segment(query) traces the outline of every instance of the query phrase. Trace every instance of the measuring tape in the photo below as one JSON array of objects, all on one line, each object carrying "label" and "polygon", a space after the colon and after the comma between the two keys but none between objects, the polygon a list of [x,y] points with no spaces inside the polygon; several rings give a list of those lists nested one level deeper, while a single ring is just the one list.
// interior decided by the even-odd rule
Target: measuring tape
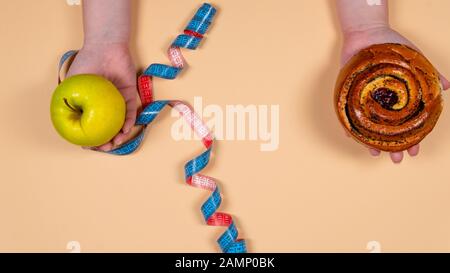
[{"label": "measuring tape", "polygon": [[[224,226],[228,227],[217,241],[223,253],[247,253],[245,240],[238,238],[238,231],[230,214],[218,211],[222,201],[219,187],[213,178],[199,173],[208,165],[211,154],[212,146],[214,139],[210,131],[201,119],[187,103],[177,100],[153,100],[153,77],[168,79],[175,79],[186,64],[181,52],[181,48],[195,50],[198,46],[211,23],[216,12],[215,8],[209,4],[205,3],[198,10],[181,35],[176,38],[168,50],[168,55],[171,65],[159,64],[152,64],[138,77],[137,84],[143,110],[139,114],[135,124],[143,127],[142,131],[134,138],[119,147],[107,152],[114,155],[126,155],[135,151],[143,141],[145,132],[148,126],[166,106],[170,106],[179,112],[197,135],[201,138],[206,151],[185,164],[185,179],[188,185],[211,191],[211,196],[201,205],[201,211],[207,224],[211,226]],[[77,50],[72,50],[65,53],[62,57],[59,64],[59,72],[67,61],[76,55]],[[61,77],[59,74],[58,83],[61,83]]]}]

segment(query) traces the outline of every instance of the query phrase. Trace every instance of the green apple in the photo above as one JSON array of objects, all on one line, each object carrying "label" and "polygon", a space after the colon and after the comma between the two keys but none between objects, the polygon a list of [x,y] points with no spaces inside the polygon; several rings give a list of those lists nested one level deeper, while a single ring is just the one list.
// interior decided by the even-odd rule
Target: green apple
[{"label": "green apple", "polygon": [[53,94],[50,107],[51,119],[54,126],[58,133],[68,141],[76,145],[89,146],[98,146],[106,143],[112,139],[121,129],[125,119],[126,105],[123,97],[117,89],[111,82],[100,76],[87,74],[73,76],[66,79],[57,87]]}]

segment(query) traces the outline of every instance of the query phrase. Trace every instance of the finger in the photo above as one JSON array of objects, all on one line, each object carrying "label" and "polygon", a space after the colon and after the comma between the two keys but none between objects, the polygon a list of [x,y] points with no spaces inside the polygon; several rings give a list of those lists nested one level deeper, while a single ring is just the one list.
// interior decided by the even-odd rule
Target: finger
[{"label": "finger", "polygon": [[130,132],[135,123],[136,119],[136,111],[133,115],[133,113],[128,114],[127,112],[127,116],[125,122],[121,131],[125,134],[131,133]]},{"label": "finger", "polygon": [[113,142],[115,146],[118,146],[124,143],[129,137],[132,131],[131,130],[135,123],[136,118],[135,117],[133,118],[127,118],[125,122],[121,132],[120,132],[114,137]]},{"label": "finger", "polygon": [[380,152],[382,151],[371,148],[369,148],[369,152],[372,156],[376,157],[380,155],[382,153]]},{"label": "finger", "polygon": [[404,156],[403,152],[393,152],[389,154],[391,155],[390,156],[393,163],[397,164],[401,163],[401,160],[402,162]]},{"label": "finger", "polygon": [[113,142],[115,146],[118,146],[122,144],[129,139],[131,134],[132,134],[132,129],[135,124],[136,119],[135,114],[131,114],[131,116],[127,117],[121,132],[120,132],[114,137]]},{"label": "finger", "polygon": [[412,147],[407,150],[409,155],[412,157],[417,156],[419,152],[420,148],[419,144],[417,145],[416,145]]},{"label": "finger", "polygon": [[122,132],[126,134],[130,132],[132,127],[134,126],[136,120],[137,110],[137,105],[136,98],[132,98],[127,101],[127,108],[125,122],[122,128]]},{"label": "finger", "polygon": [[113,140],[114,145],[117,146],[121,145],[122,144],[129,139],[129,137],[131,133],[131,130],[130,132],[126,134],[124,133],[120,133],[115,136]]},{"label": "finger", "polygon": [[113,148],[113,144],[110,142],[107,143],[102,145],[95,148],[98,150],[106,152],[111,150]]},{"label": "finger", "polygon": [[443,88],[443,90],[446,90],[450,88],[450,83],[448,79],[441,74],[440,73],[440,78]]}]

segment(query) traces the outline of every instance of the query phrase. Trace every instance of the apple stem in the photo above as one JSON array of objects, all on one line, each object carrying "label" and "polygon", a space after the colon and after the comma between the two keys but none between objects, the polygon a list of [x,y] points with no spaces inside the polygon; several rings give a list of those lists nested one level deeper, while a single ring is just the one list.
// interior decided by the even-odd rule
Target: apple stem
[{"label": "apple stem", "polygon": [[81,112],[82,114],[82,110],[78,108],[76,108],[72,106],[69,104],[67,99],[65,98],[63,98],[64,101],[67,106],[72,110],[76,112]]}]

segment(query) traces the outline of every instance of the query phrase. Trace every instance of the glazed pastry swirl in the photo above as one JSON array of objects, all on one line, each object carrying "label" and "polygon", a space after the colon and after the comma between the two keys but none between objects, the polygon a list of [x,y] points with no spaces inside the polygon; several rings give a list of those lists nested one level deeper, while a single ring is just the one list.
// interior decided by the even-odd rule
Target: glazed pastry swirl
[{"label": "glazed pastry swirl", "polygon": [[434,127],[442,110],[441,85],[438,73],[427,59],[420,53],[406,46],[397,44],[382,44],[369,47],[361,51],[353,57],[340,72],[335,89],[335,108],[340,121],[346,130],[358,141],[367,146],[381,150],[393,152],[407,149],[419,143]]}]

